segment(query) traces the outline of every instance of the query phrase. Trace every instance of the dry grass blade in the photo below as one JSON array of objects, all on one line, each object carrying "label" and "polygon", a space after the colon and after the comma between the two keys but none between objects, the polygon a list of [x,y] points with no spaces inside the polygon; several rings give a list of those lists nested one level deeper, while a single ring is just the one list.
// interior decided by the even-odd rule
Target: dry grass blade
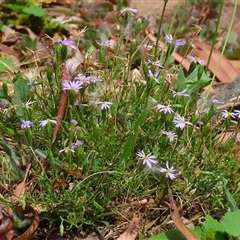
[{"label": "dry grass blade", "polygon": [[181,233],[185,236],[187,240],[200,240],[197,236],[192,233],[183,223],[179,214],[178,208],[177,207],[173,198],[172,191],[169,185],[168,187],[168,192],[170,204],[170,209],[171,217],[175,225]]},{"label": "dry grass blade", "polygon": [[[52,140],[52,146],[55,141],[60,128],[61,124],[65,111],[65,109],[67,101],[68,96],[68,92],[61,91],[59,104],[58,108],[57,117],[57,123],[53,131]],[[70,80],[70,78],[66,72],[66,68],[64,67],[62,71],[62,80]]]}]

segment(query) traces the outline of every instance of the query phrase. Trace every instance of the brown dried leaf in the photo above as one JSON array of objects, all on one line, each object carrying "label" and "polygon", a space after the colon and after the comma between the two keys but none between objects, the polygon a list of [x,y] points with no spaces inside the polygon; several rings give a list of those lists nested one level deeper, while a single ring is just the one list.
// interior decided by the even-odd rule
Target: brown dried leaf
[{"label": "brown dried leaf", "polygon": [[[21,199],[24,194],[25,190],[26,182],[29,170],[30,170],[31,164],[29,164],[26,170],[25,175],[23,181],[20,182],[16,187],[14,191],[12,196],[10,198],[11,201],[13,201]],[[8,209],[8,213],[11,217],[13,214],[13,212],[11,208]]]},{"label": "brown dried leaf", "polygon": [[74,75],[77,69],[83,62],[83,58],[79,50],[77,50],[79,49],[75,50],[75,56],[67,60],[65,65],[66,69],[66,71],[67,75],[71,77],[72,76]]},{"label": "brown dried leaf", "polygon": [[235,68],[238,73],[239,75],[240,73],[240,61],[238,60],[230,60],[231,65],[234,67],[234,70]]},{"label": "brown dried leaf", "polygon": [[29,38],[31,38],[31,40],[35,40],[37,37],[33,31],[29,28],[21,25],[17,25],[14,27],[18,30],[25,31],[28,33]]},{"label": "brown dried leaf", "polygon": [[181,233],[185,236],[187,240],[200,240],[197,236],[192,233],[184,224],[181,219],[178,209],[173,198],[172,192],[170,186],[168,186],[168,192],[170,204],[170,209],[171,217],[175,225]]},{"label": "brown dried leaf", "polygon": [[1,220],[0,229],[0,240],[2,239],[6,239],[6,233],[7,233],[12,229],[13,225],[12,220],[8,217],[3,217],[5,218]]},{"label": "brown dried leaf", "polygon": [[11,197],[11,201],[13,201],[21,199],[24,194],[25,190],[26,182],[27,178],[31,165],[32,164],[29,164],[26,170],[25,175],[23,181],[20,182],[16,187],[14,191],[14,193]]},{"label": "brown dried leaf", "polygon": [[34,235],[38,227],[39,223],[39,215],[37,211],[29,205],[27,205],[24,211],[22,208],[22,206],[18,206],[18,211],[21,212],[26,213],[24,212],[28,213],[31,212],[29,213],[34,213],[34,218],[32,223],[26,231],[20,236],[15,239],[16,240],[28,240],[32,239],[32,238]]},{"label": "brown dried leaf", "polygon": [[133,214],[133,218],[125,232],[116,240],[135,240],[135,239],[137,236],[140,229],[139,223],[140,219],[135,215],[137,214]]},{"label": "brown dried leaf", "polygon": [[[237,77],[238,73],[227,58],[223,56],[217,73],[216,74],[216,78],[223,83],[227,83],[231,82]],[[196,41],[192,43],[199,49],[195,49],[193,55],[203,60],[207,63],[210,53],[211,45],[206,42],[198,42]],[[215,48],[214,47],[212,55],[208,68],[213,74],[215,73],[218,62],[220,58],[221,52]],[[180,63],[183,67],[184,69],[189,70],[190,63],[191,62],[180,55],[176,52],[173,52],[172,55],[176,61]],[[156,42],[156,37],[151,34],[152,33],[146,32],[148,36],[148,37],[152,42]],[[159,43],[161,46],[165,46],[164,45],[160,40]]]},{"label": "brown dried leaf", "polygon": [[[217,74],[216,72],[216,76],[220,82],[224,83],[228,83],[233,81],[237,76],[238,74],[234,67],[233,67],[228,59],[224,56],[223,56],[221,60],[219,68]],[[194,55],[195,55],[201,59],[202,59],[207,63],[210,53],[211,49],[211,45],[209,43],[205,42],[200,42],[194,41],[193,43],[198,49],[198,51],[194,51]],[[213,49],[213,50],[210,62],[208,69],[213,73],[215,73],[221,54],[221,53],[218,49],[214,48]]]}]

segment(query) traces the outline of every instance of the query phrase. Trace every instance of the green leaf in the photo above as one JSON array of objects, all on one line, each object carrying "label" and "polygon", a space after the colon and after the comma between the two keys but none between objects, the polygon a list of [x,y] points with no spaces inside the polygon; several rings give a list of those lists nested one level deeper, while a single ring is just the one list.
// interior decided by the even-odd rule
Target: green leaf
[{"label": "green leaf", "polygon": [[[176,83],[176,87],[177,91],[182,91],[186,89],[188,94],[197,93],[204,87],[209,85],[212,79],[203,71],[202,66],[197,66],[193,72],[186,78],[182,69],[180,69],[178,76],[178,80]],[[200,79],[198,78],[201,77]]]},{"label": "green leaf", "polygon": [[137,139],[139,128],[146,120],[148,116],[149,112],[147,109],[144,109],[143,111],[137,120],[135,124],[133,129],[134,131],[129,137],[125,145],[123,154],[122,158],[126,160],[131,152],[134,146]]},{"label": "green leaf", "polygon": [[14,84],[14,96],[18,97],[21,102],[26,103],[27,101],[27,97],[29,90],[28,81],[26,79],[22,78],[21,74],[18,73],[13,80]]},{"label": "green leaf", "polygon": [[186,240],[186,239],[182,233],[178,230],[169,230],[171,231],[164,232],[156,235],[149,238],[149,240]]},{"label": "green leaf", "polygon": [[23,12],[27,14],[35,16],[41,18],[45,16],[46,14],[46,10],[41,8],[41,7],[34,5],[29,6],[31,7],[24,7],[26,8],[22,9],[22,13]]},{"label": "green leaf", "polygon": [[238,209],[238,208],[237,204],[232,195],[229,191],[227,187],[227,180],[223,178],[223,188],[227,198],[232,207],[233,211],[237,211]]},{"label": "green leaf", "polygon": [[200,226],[196,226],[193,230],[191,230],[196,236],[202,240],[205,240],[202,235],[203,235],[202,228]]},{"label": "green leaf", "polygon": [[29,37],[29,36],[26,35],[22,36],[22,46],[21,46],[24,50],[26,47],[34,51],[35,49],[36,51],[37,42],[37,38],[33,40]]},{"label": "green leaf", "polygon": [[209,215],[208,214],[205,218],[204,226],[203,230],[202,237],[204,237],[209,240],[215,240],[215,236],[217,231],[220,231],[221,227],[220,229],[220,223],[216,220],[214,219]]},{"label": "green leaf", "polygon": [[210,84],[211,80],[211,78],[204,72],[203,71],[201,79],[198,79],[198,73],[199,65],[186,79],[187,86],[188,90],[188,93],[191,93],[198,92],[204,87]]},{"label": "green leaf", "polygon": [[46,152],[40,149],[35,149],[35,153],[40,157],[44,159],[46,159],[48,155],[47,154]]},{"label": "green leaf", "polygon": [[135,144],[137,138],[137,134],[133,133],[133,134],[129,136],[125,145],[123,154],[122,158],[126,160],[129,156],[130,152],[131,154],[132,149]]},{"label": "green leaf", "polygon": [[199,65],[197,72],[197,76],[198,80],[200,80],[204,72],[204,66],[203,65]]},{"label": "green leaf", "polygon": [[220,224],[217,220],[213,219],[210,215],[206,215],[204,225],[204,230],[210,230],[208,229],[212,230],[216,231],[215,232],[220,230]]},{"label": "green leaf", "polygon": [[176,83],[176,87],[177,91],[181,92],[182,91],[186,89],[187,89],[186,79],[184,75],[184,72],[182,68],[180,68],[179,71],[178,75],[178,79]]},{"label": "green leaf", "polygon": [[240,210],[236,210],[238,211],[231,212],[227,212],[224,216],[221,222],[220,223],[221,231],[223,231],[232,236],[240,238],[240,230],[239,226],[240,218]]},{"label": "green leaf", "polygon": [[13,80],[14,84],[14,93],[13,100],[14,106],[15,104],[17,109],[16,111],[19,117],[24,117],[24,114],[23,103],[24,105],[27,101],[27,97],[29,90],[29,86],[27,80],[26,80],[23,78],[22,78],[21,74],[18,73]]},{"label": "green leaf", "polygon": [[6,154],[6,159],[8,162],[8,172],[12,178],[13,179],[10,179],[15,181],[20,179],[23,178],[23,174],[24,175],[22,171],[18,166],[19,160],[14,150],[9,144],[2,142],[0,142],[0,144],[4,150]]},{"label": "green leaf", "polygon": [[238,34],[235,32],[230,32],[229,38],[227,39],[229,44],[233,44],[237,42]]},{"label": "green leaf", "polygon": [[19,13],[23,11],[21,10],[25,7],[23,5],[15,4],[3,4],[3,7],[10,9],[13,11],[18,12]]},{"label": "green leaf", "polygon": [[22,229],[20,228],[25,228],[31,225],[32,221],[31,219],[23,219],[17,211],[17,210],[14,209],[13,211],[14,213],[13,217],[13,221],[14,227],[18,228]]},{"label": "green leaf", "polygon": [[0,71],[6,71],[10,69],[14,68],[14,64],[13,60],[0,57]]},{"label": "green leaf", "polygon": [[138,127],[142,125],[143,125],[143,124],[146,120],[148,116],[149,112],[148,109],[144,109],[143,111],[135,123],[134,127],[134,131],[136,132],[138,131]]},{"label": "green leaf", "polygon": [[145,239],[143,234],[140,232],[139,233],[139,240],[144,240]]}]

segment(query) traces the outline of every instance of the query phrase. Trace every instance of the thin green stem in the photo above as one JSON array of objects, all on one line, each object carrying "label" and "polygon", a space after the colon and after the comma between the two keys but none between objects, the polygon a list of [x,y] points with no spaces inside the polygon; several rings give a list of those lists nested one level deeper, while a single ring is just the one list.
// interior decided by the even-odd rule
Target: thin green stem
[{"label": "thin green stem", "polygon": [[[212,86],[217,73],[220,66],[221,61],[227,45],[228,40],[230,36],[231,31],[233,24],[236,13],[237,8],[238,4],[238,0],[235,0],[234,7],[231,20],[229,26],[225,41],[220,55],[219,61],[218,61],[216,69],[212,78],[211,84],[209,86],[209,92],[208,90],[204,101],[202,105],[202,109],[204,109],[205,104],[206,105],[208,97],[210,93],[210,90]],[[217,31],[219,26],[219,23],[224,2],[225,1],[221,0],[221,6],[219,15],[218,20],[217,26],[215,34],[216,34]],[[208,61],[207,65],[207,67],[210,61],[216,38],[214,38],[214,39],[211,50]]]},{"label": "thin green stem", "polygon": [[159,40],[161,32],[162,25],[163,21],[164,15],[168,1],[169,0],[164,0],[164,4],[161,17],[160,22],[158,28],[157,38],[156,42],[156,46],[154,52],[155,50],[154,55],[154,60],[155,62],[157,58],[158,46]]}]

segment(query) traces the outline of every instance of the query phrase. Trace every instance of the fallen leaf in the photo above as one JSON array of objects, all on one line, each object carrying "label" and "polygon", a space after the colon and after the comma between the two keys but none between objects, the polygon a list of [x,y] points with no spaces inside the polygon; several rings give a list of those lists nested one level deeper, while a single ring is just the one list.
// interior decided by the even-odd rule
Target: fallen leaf
[{"label": "fallen leaf", "polygon": [[116,239],[119,240],[135,240],[135,239],[137,236],[140,229],[139,222],[140,220],[136,215],[135,213],[133,216],[133,218],[125,232],[118,238]]},{"label": "fallen leaf", "polygon": [[18,206],[17,210],[23,214],[27,214],[32,213],[34,214],[34,218],[32,223],[26,231],[20,236],[14,239],[17,240],[31,240],[34,235],[38,227],[39,223],[39,215],[37,211],[32,207],[29,205],[27,205],[23,211],[22,206]]},{"label": "fallen leaf", "polygon": [[[223,56],[218,70],[216,74],[217,79],[222,83],[227,83],[231,82],[235,79],[238,74],[238,73],[227,58]],[[194,50],[193,55],[205,61],[206,65],[207,64],[210,53],[211,47],[211,45],[206,42],[202,42],[194,41],[193,44],[198,48]],[[218,49],[214,48],[213,51],[212,55],[208,68],[214,75],[215,73],[221,53]],[[182,65],[184,69],[189,70],[190,62],[189,60],[183,57],[179,54],[177,52],[173,52],[172,55],[173,58]],[[146,31],[146,33],[148,37],[152,42],[156,42],[156,38],[153,34]],[[162,48],[164,45],[160,40],[159,43]]]},{"label": "fallen leaf", "polygon": [[238,73],[239,75],[240,73],[240,61],[238,60],[230,60],[231,65],[234,67],[234,70],[235,68]]},{"label": "fallen leaf", "polygon": [[25,190],[26,182],[27,178],[31,165],[32,164],[29,164],[26,170],[25,175],[23,181],[20,182],[16,187],[13,193],[13,194],[10,199],[12,200],[10,201],[13,201],[21,199],[24,194]]},{"label": "fallen leaf", "polygon": [[[25,175],[23,181],[20,182],[16,187],[14,191],[12,196],[10,198],[11,201],[20,200],[24,194],[25,190],[26,182],[29,170],[30,170],[31,164],[29,164],[26,170]],[[13,210],[10,208],[8,208],[8,212],[9,216],[13,217]]]},{"label": "fallen leaf", "polygon": [[1,209],[1,213],[0,228],[0,240],[5,239],[6,239],[6,233],[7,233],[12,229],[13,225],[11,218],[2,214],[2,210],[4,209],[0,208]]},{"label": "fallen leaf", "polygon": [[14,27],[18,30],[24,31],[28,33],[28,37],[29,36],[31,40],[35,40],[37,37],[35,33],[33,33],[33,31],[29,28],[21,25],[17,25]]},{"label": "fallen leaf", "polygon": [[[238,74],[234,67],[233,67],[228,59],[224,56],[222,56],[218,71],[217,70],[216,76],[219,81],[223,83],[227,83],[231,82],[236,78]],[[194,51],[194,55],[195,55],[201,59],[203,59],[206,64],[210,55],[211,47],[210,43],[204,42],[192,41],[194,42],[192,43],[196,46],[198,51]],[[216,72],[217,65],[221,55],[221,53],[218,49],[214,48],[213,49],[213,50],[210,62],[208,68],[213,74]]]},{"label": "fallen leaf", "polygon": [[170,204],[170,209],[171,217],[175,225],[181,233],[185,236],[187,240],[200,240],[197,236],[192,233],[184,224],[181,219],[178,209],[173,198],[172,191],[169,185],[168,188],[168,192]]},{"label": "fallen leaf", "polygon": [[67,60],[65,66],[67,75],[71,77],[72,76],[74,75],[77,69],[83,62],[83,58],[79,50],[77,50],[79,49],[75,50],[75,56]]}]

